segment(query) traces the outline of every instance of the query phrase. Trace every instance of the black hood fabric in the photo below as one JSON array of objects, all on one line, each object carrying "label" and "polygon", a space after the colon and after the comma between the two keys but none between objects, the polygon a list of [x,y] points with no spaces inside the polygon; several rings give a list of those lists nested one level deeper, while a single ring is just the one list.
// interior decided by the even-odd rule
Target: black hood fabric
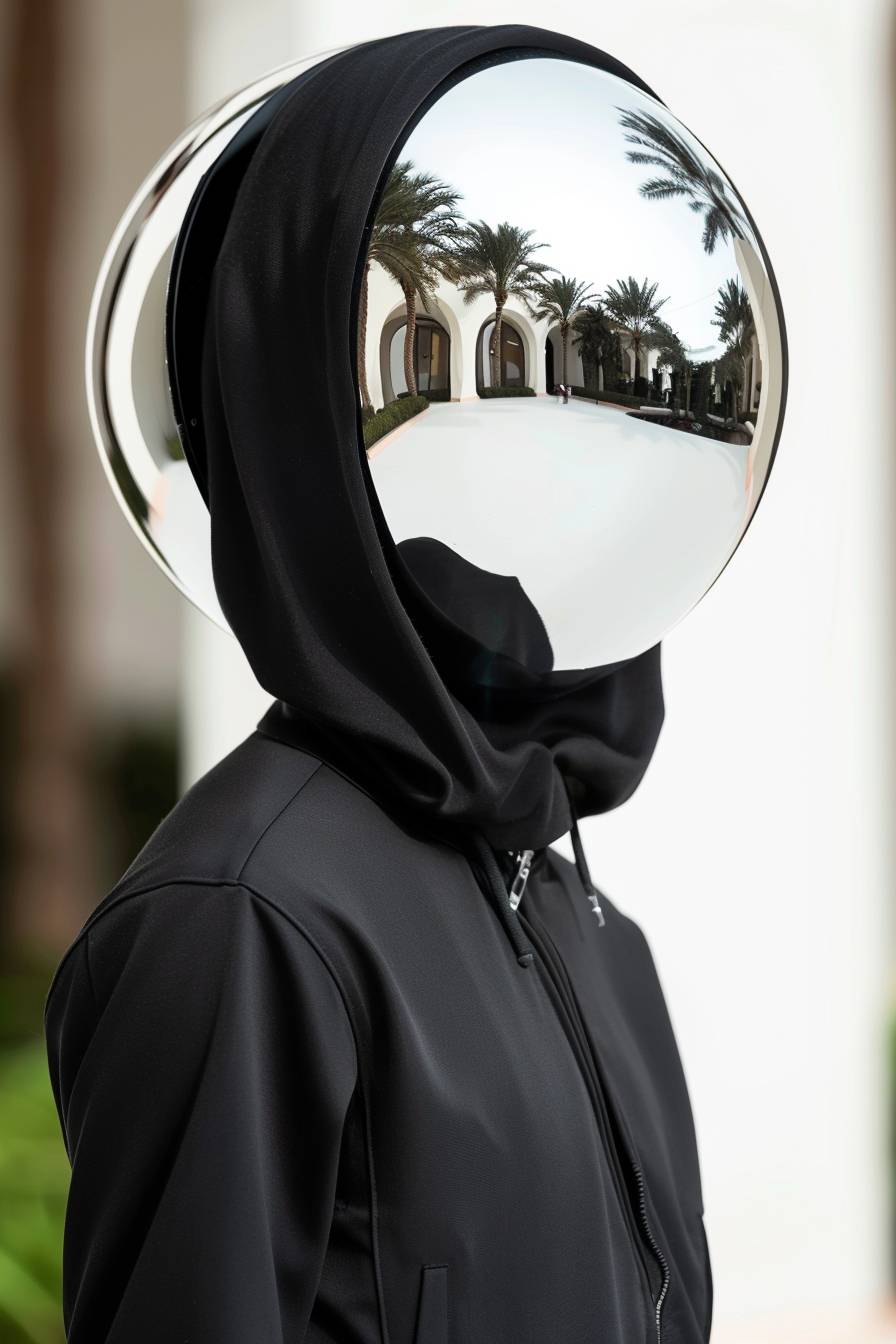
[{"label": "black hood fabric", "polygon": [[[713,1296],[696,1141],[685,1079],[651,952],[638,926],[589,883],[574,815],[617,804],[638,781],[662,720],[657,651],[616,668],[558,675],[540,616],[514,578],[485,573],[432,537],[388,543],[360,453],[352,361],[353,279],[370,205],[403,128],[436,89],[478,60],[545,47],[617,68],[580,43],[515,28],[410,34],[347,53],[298,81],[253,153],[217,262],[205,360],[206,465],[216,576],[225,610],[263,684],[279,697],[251,735],[186,793],[89,917],[59,964],[47,995],[45,1025],[50,1076],[72,1173],[65,1223],[63,1314],[68,1344],[707,1344]],[[575,867],[544,843],[573,821]]]},{"label": "black hood fabric", "polygon": [[357,778],[448,827],[475,826],[497,847],[538,849],[571,828],[570,797],[579,816],[606,811],[627,799],[638,784],[654,749],[663,718],[659,647],[629,661],[579,672],[552,671],[547,649],[523,664],[476,641],[477,617],[469,612],[461,633],[420,587],[388,533],[362,448],[355,356],[358,289],[371,222],[383,183],[412,127],[434,99],[485,64],[544,55],[586,62],[645,87],[631,72],[586,44],[538,29],[510,27],[423,30],[356,47],[301,75],[285,93],[242,171],[211,280],[201,361],[200,453],[192,465],[210,504],[214,575],[221,606],[259,681],[278,701],[267,727],[303,740]]}]

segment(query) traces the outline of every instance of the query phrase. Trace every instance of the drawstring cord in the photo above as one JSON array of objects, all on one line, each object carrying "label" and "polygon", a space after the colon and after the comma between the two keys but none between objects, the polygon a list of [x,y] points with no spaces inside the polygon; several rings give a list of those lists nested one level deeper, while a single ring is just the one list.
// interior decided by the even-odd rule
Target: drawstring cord
[{"label": "drawstring cord", "polygon": [[599,927],[605,927],[605,919],[600,903],[600,896],[593,884],[587,862],[579,830],[577,816],[574,802],[571,792],[567,788],[571,819],[570,833],[576,868],[579,879],[585,893],[598,920]]}]

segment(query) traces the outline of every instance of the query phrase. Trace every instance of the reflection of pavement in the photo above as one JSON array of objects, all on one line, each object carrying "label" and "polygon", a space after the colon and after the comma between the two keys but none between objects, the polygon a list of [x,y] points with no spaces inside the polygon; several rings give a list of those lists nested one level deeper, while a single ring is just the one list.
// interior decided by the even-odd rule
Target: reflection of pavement
[{"label": "reflection of pavement", "polygon": [[186,461],[181,458],[165,463],[156,481],[150,504],[147,532],[162,553],[186,595],[223,628],[227,628],[227,622],[220,608],[214,584],[211,559],[211,527],[209,511],[202,498]]},{"label": "reflection of pavement", "polygon": [[585,666],[631,654],[668,628],[704,593],[723,565],[741,528],[747,449],[681,433],[592,402],[572,401],[565,406],[550,397],[438,403],[402,428],[371,461],[372,475],[395,540],[424,535],[437,537],[477,565],[497,573],[516,575],[545,619],[554,642],[557,666]]}]

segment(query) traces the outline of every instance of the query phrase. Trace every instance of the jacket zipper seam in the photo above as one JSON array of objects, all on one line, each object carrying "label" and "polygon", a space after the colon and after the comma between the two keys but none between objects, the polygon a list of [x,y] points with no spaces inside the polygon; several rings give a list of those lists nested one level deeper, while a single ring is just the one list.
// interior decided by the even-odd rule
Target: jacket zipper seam
[{"label": "jacket zipper seam", "polygon": [[[586,1084],[599,1135],[607,1152],[617,1196],[635,1253],[647,1279],[647,1295],[653,1309],[656,1344],[662,1344],[662,1313],[671,1283],[669,1263],[656,1238],[649,1218],[646,1183],[642,1169],[636,1161],[629,1162],[638,1192],[638,1215],[637,1220],[627,1191],[617,1146],[611,1132],[602,1082],[579,1004],[573,988],[553,968],[540,948],[541,982],[548,980],[563,1006],[568,1023],[567,1035],[577,1067]],[[518,908],[523,892],[519,889],[517,903],[511,904],[511,896],[495,858],[494,865],[499,877],[505,915],[531,938],[535,933],[536,945],[542,939],[529,918],[524,920]],[[646,1265],[644,1246],[645,1241],[660,1271],[661,1283],[655,1299]],[[550,944],[562,968],[563,962],[548,930],[543,929],[544,945]],[[529,874],[527,870],[521,887],[524,891]],[[563,1025],[563,1018],[552,1002],[556,1015]],[[524,859],[521,870],[530,866]]]},{"label": "jacket zipper seam", "polygon": [[[626,1185],[617,1143],[614,1138],[604,1095],[604,1091],[581,1020],[581,1012],[571,993],[563,984],[561,978],[550,965],[543,952],[539,957],[539,962],[560,1000],[569,1023],[568,1031],[573,1033],[574,1040],[570,1040],[578,1067],[586,1083],[598,1133],[608,1159],[615,1193],[637,1263],[643,1274],[647,1297],[656,1323],[657,1319],[657,1303],[663,1295],[662,1282],[655,1298],[646,1261],[642,1235],[643,1221],[640,1230]],[[544,930],[544,938],[546,943],[551,936]],[[657,1339],[659,1344],[661,1337],[657,1323]]]}]

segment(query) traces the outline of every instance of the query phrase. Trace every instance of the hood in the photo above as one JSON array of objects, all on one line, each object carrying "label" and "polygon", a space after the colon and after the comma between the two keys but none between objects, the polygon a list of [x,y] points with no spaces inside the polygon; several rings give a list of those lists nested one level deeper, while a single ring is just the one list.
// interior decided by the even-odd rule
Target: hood
[{"label": "hood", "polygon": [[644,87],[631,72],[586,44],[540,30],[517,26],[420,31],[358,46],[315,67],[290,84],[244,161],[210,277],[201,343],[201,433],[196,435],[190,461],[210,508],[214,578],[221,606],[261,685],[277,699],[259,727],[305,745],[374,794],[443,827],[473,827],[497,849],[539,849],[567,831],[577,816],[606,811],[631,796],[650,760],[663,719],[659,646],[622,663],[581,671],[553,671],[550,644],[540,617],[514,578],[485,573],[430,537],[394,545],[372,484],[361,433],[354,332],[367,236],[381,188],[408,132],[433,100],[483,64],[546,53],[594,64]]}]

